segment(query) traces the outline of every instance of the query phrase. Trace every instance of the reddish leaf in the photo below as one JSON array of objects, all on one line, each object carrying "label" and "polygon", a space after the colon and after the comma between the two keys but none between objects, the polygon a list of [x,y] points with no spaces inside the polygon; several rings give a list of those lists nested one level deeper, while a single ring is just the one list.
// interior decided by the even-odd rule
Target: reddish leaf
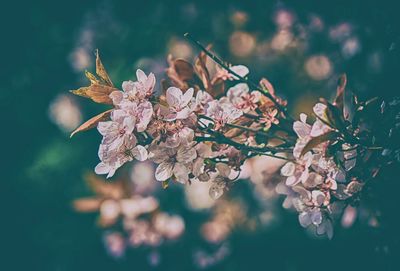
[{"label": "reddish leaf", "polygon": [[225,83],[223,79],[219,78],[213,83],[213,84],[209,90],[209,93],[215,98],[223,94],[224,94],[225,88]]},{"label": "reddish leaf", "polygon": [[260,85],[261,85],[263,89],[267,90],[272,96],[275,96],[275,91],[273,86],[270,82],[270,81],[265,78],[262,78],[260,81]]},{"label": "reddish leaf", "polygon": [[176,59],[174,62],[174,66],[177,73],[181,80],[186,81],[191,80],[193,79],[194,71],[192,64],[182,59]]},{"label": "reddish leaf", "polygon": [[[186,89],[187,87],[187,83],[183,80],[181,78],[176,69],[175,62],[175,61],[172,56],[173,55],[168,55],[167,62],[168,60],[169,66],[166,70],[166,73],[171,82],[173,86],[175,86],[181,89]],[[166,86],[167,84],[164,84],[163,87]],[[170,86],[172,85],[170,84],[168,84]]]},{"label": "reddish leaf", "polygon": [[326,113],[330,123],[332,124],[331,127],[339,129],[341,131],[345,131],[346,127],[345,126],[343,113],[339,111],[339,109],[333,105],[328,102],[326,103],[327,107]]},{"label": "reddish leaf", "polygon": [[343,113],[344,105],[344,101],[345,89],[347,82],[347,78],[346,74],[342,74],[339,79],[338,85],[337,88],[337,92],[335,100],[333,104]]}]

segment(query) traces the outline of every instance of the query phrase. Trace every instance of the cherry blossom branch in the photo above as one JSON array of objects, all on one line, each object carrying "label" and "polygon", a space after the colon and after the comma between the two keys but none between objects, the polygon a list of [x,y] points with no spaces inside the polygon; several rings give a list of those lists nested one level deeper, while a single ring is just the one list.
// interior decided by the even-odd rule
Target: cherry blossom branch
[{"label": "cherry blossom branch", "polygon": [[[243,126],[229,123],[226,123],[226,126],[233,128],[235,128],[250,132],[260,135],[265,136],[269,138],[275,138],[281,140],[287,144],[291,143],[286,139],[282,137],[275,135],[272,136],[265,132],[260,130],[258,130]],[[199,118],[203,118],[210,121],[214,122],[213,119],[208,117],[204,115],[199,115]],[[202,122],[199,120],[204,127],[206,127],[206,125]]]},{"label": "cherry blossom branch", "polygon": [[275,138],[280,140],[286,143],[291,143],[286,139],[277,135],[271,135],[263,131],[254,129],[247,127],[239,125],[227,123],[226,125],[229,127],[235,128],[250,132],[260,135],[265,136],[269,138]]},{"label": "cherry blossom branch", "polygon": [[293,150],[290,148],[270,147],[264,146],[266,147],[249,146],[235,141],[227,137],[222,134],[207,128],[207,132],[212,136],[209,137],[199,136],[194,139],[198,142],[215,142],[221,144],[227,144],[247,153],[251,152],[256,153],[260,155],[264,155],[274,157],[279,159],[290,160],[290,159],[283,157],[275,155],[275,153],[280,152],[289,152]]},{"label": "cherry blossom branch", "polygon": [[278,102],[276,100],[271,94],[268,89],[264,89],[259,87],[260,86],[247,78],[241,76],[228,67],[221,59],[212,53],[207,49],[189,33],[185,33],[184,36],[198,47],[208,56],[215,62],[221,66],[223,68],[243,82],[246,83],[254,89],[252,90],[256,90],[260,92],[265,96],[271,100],[278,109],[279,111],[283,113],[286,118],[291,119],[287,112],[287,108],[283,106]]},{"label": "cherry blossom branch", "polygon": [[226,126],[233,128],[235,128],[243,130],[257,134],[269,137],[271,136],[269,134],[262,131],[258,130],[243,126],[229,123],[227,123]]}]

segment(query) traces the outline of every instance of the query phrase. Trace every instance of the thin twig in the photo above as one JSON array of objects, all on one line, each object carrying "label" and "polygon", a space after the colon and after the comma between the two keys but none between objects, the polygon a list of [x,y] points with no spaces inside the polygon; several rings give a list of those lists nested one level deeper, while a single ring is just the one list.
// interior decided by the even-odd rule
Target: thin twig
[{"label": "thin twig", "polygon": [[218,57],[205,48],[205,47],[190,34],[185,32],[184,36],[202,50],[209,57],[223,68],[236,77],[241,81],[248,84],[253,90],[257,90],[259,91],[264,95],[271,100],[278,109],[280,111],[288,118],[292,118],[288,115],[287,111],[287,108],[283,106],[272,96],[268,90],[261,88],[255,83],[248,79],[241,76],[232,70]]}]

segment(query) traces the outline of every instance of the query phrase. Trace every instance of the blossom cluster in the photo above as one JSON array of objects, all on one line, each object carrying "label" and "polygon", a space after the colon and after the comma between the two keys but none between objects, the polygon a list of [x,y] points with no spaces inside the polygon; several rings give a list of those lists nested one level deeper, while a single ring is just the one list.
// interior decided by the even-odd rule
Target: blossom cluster
[{"label": "blossom cluster", "polygon": [[[184,184],[190,181],[199,180],[206,181],[211,178],[204,168],[204,159],[210,158],[214,156],[210,145],[202,142],[196,144],[195,136],[198,131],[198,114],[204,114],[204,116],[213,120],[216,130],[222,129],[226,123],[230,123],[240,117],[243,110],[249,110],[257,101],[250,92],[246,85],[235,86],[228,91],[229,96],[219,100],[215,100],[207,93],[200,90],[194,98],[194,88],[189,88],[184,92],[176,87],[169,87],[166,91],[164,103],[151,103],[155,82],[154,74],[145,75],[143,71],[137,70],[137,81],[125,81],[122,85],[123,91],[115,91],[110,94],[115,109],[111,113],[111,120],[98,123],[98,130],[104,136],[99,149],[99,155],[101,162],[97,165],[95,170],[97,174],[108,174],[108,178],[114,175],[115,171],[125,163],[134,159],[143,161],[148,158],[158,165],[155,176],[158,181],[166,181],[171,178]],[[147,145],[137,141],[139,137],[150,138],[151,142]],[[228,177],[226,171],[230,169],[219,170],[216,179],[221,176]],[[228,149],[217,153],[221,155],[230,151]],[[216,168],[222,168],[225,164],[220,163]],[[239,98],[244,95],[248,100]],[[222,182],[218,182],[220,186]]]},{"label": "blossom cluster", "polygon": [[328,140],[323,142],[309,145],[312,141],[334,132],[334,130],[323,121],[326,117],[327,105],[318,102],[313,109],[316,118],[315,122],[311,125],[307,123],[307,114],[300,114],[300,120],[294,122],[293,128],[298,137],[297,141],[293,150],[294,161],[287,162],[281,169],[281,174],[286,178],[285,182],[287,189],[282,193],[287,194],[287,202],[285,204],[293,205],[299,213],[299,222],[304,227],[315,226],[317,234],[321,235],[325,234],[331,239],[333,235],[333,221],[335,216],[342,211],[346,200],[361,191],[363,184],[356,180],[352,180],[347,173],[355,167],[357,159],[357,148],[346,143],[340,145],[342,150],[337,153],[342,161],[341,166],[335,161],[335,156],[329,155],[328,148],[332,142]]},{"label": "blossom cluster", "polygon": [[[393,148],[398,129],[398,100],[392,101],[387,107],[383,102],[379,111],[388,111],[387,132],[377,132],[377,127],[363,119],[364,110],[373,106],[376,99],[360,103],[353,95],[354,112],[349,112],[345,100],[346,75],[340,78],[335,100],[332,104],[324,100],[313,107],[315,120],[311,123],[306,114],[300,114],[300,120],[294,121],[287,112],[286,101],[276,96],[273,85],[265,78],[256,83],[248,79],[249,69],[242,65],[232,66],[225,63],[197,42],[202,51],[192,64],[184,60],[168,57],[167,78],[160,80],[161,92],[157,87],[155,75],[138,69],[135,81],[123,81],[121,90],[114,86],[97,54],[96,65],[96,76],[86,71],[90,86],[71,91],[75,94],[113,107],[80,125],[72,134],[96,127],[103,137],[98,152],[100,162],[95,169],[96,174],[105,174],[109,179],[124,164],[133,160],[150,161],[156,164],[155,177],[165,189],[172,182],[187,184],[198,182],[210,182],[209,195],[214,199],[221,197],[240,177],[246,160],[260,156],[268,156],[288,161],[280,170],[286,183],[277,186],[278,193],[286,194],[285,207],[293,206],[298,212],[300,224],[305,227],[314,227],[317,234],[332,237],[334,220],[343,214],[343,210],[352,210],[369,180],[375,177],[383,167],[398,160],[398,149]],[[153,228],[144,223],[128,224],[138,232],[147,232],[154,237]],[[211,58],[216,64],[208,63]]]},{"label": "blossom cluster", "polygon": [[[103,136],[98,153],[101,162],[95,168],[96,174],[105,174],[110,179],[119,167],[135,159],[141,161],[149,160],[158,165],[154,177],[166,187],[170,180],[185,184],[197,181],[212,181],[209,194],[213,198],[219,198],[227,188],[250,152],[259,153],[266,150],[257,150],[260,146],[256,139],[257,134],[262,133],[278,123],[278,112],[271,100],[263,96],[259,90],[251,88],[248,83],[239,81],[248,75],[249,69],[243,65],[231,66],[228,71],[217,66],[212,76],[204,64],[195,74],[194,68],[191,64],[182,60],[170,60],[170,66],[167,71],[170,83],[160,95],[155,93],[156,79],[153,73],[147,74],[140,69],[136,70],[136,81],[123,81],[121,90],[115,89],[97,55],[97,68],[99,79],[91,74],[86,73],[92,84],[90,87],[77,90],[73,92],[98,102],[110,104],[113,108],[90,120],[77,129],[74,133],[96,126],[99,132]],[[230,86],[217,97],[209,90],[222,86]],[[205,79],[199,84],[191,83],[194,77],[201,78]],[[253,119],[258,119],[259,123],[246,127]],[[198,61],[204,62],[206,58],[200,54]],[[190,73],[193,78],[189,78],[185,73]],[[264,84],[271,85],[264,79]]]},{"label": "blossom cluster", "polygon": [[176,240],[184,233],[185,227],[185,223],[182,217],[176,214],[171,214],[160,210],[159,201],[152,195],[147,195],[140,192],[140,188],[136,184],[133,188],[129,179],[123,179],[111,184],[104,183],[104,180],[92,175],[89,175],[85,178],[93,190],[98,194],[93,197],[78,199],[74,201],[74,206],[77,211],[82,212],[99,212],[98,225],[104,229],[104,243],[110,255],[116,258],[122,257],[128,247],[144,247],[157,248],[167,241]]}]

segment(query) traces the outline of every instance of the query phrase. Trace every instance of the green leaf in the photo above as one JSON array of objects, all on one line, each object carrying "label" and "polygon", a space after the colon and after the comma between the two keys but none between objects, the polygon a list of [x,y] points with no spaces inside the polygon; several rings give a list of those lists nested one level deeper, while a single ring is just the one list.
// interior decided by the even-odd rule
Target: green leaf
[{"label": "green leaf", "polygon": [[169,186],[169,180],[164,181],[162,183],[162,187],[163,189],[167,189]]},{"label": "green leaf", "polygon": [[331,123],[333,128],[336,128],[341,131],[345,131],[346,128],[344,120],[344,116],[343,116],[342,112],[340,112],[338,108],[333,105],[329,103],[327,103],[327,109],[326,111],[329,122]]}]

